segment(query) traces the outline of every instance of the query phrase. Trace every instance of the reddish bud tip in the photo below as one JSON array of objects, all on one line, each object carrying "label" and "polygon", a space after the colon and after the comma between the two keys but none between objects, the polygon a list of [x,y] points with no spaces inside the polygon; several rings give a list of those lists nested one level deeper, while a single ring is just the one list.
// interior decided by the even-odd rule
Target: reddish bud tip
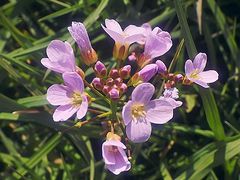
[{"label": "reddish bud tip", "polygon": [[121,68],[119,73],[121,78],[124,79],[128,79],[130,76],[131,70],[131,66],[129,65],[124,66],[123,68]]},{"label": "reddish bud tip", "polygon": [[118,78],[119,77],[119,73],[117,69],[112,69],[109,74],[109,78],[110,77],[114,79]]},{"label": "reddish bud tip", "polygon": [[101,79],[96,77],[96,78],[93,79],[92,83],[95,88],[99,90],[102,90],[103,86],[102,81],[101,83]]}]

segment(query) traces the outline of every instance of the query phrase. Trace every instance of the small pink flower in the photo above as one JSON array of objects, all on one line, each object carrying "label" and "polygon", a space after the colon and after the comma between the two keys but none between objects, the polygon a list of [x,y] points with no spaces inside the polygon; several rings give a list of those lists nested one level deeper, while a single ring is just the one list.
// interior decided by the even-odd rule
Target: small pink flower
[{"label": "small pink flower", "polygon": [[90,40],[87,32],[85,27],[82,23],[78,22],[72,22],[72,26],[68,27],[68,29],[71,35],[78,45],[82,59],[86,65],[90,65],[95,63],[96,62],[98,58],[96,53],[94,49],[92,48]]},{"label": "small pink flower", "polygon": [[193,63],[191,60],[187,60],[185,64],[185,71],[187,79],[205,88],[207,88],[209,87],[207,83],[211,83],[215,82],[218,78],[218,74],[217,72],[213,70],[203,71],[206,65],[207,61],[207,55],[204,53],[201,53],[197,54],[193,61]]},{"label": "small pink flower", "polygon": [[155,89],[153,85],[149,83],[142,83],[135,88],[132,93],[132,100],[128,101],[124,106],[122,112],[122,116],[124,123],[126,126],[126,133],[128,138],[132,141],[136,143],[144,142],[148,140],[151,134],[151,123],[159,124],[163,124],[169,121],[173,116],[173,108],[170,103],[164,100],[157,99],[151,100],[154,93]]},{"label": "small pink flower", "polygon": [[59,40],[53,40],[48,46],[46,51],[47,53],[48,58],[45,58],[41,59],[41,63],[46,67],[51,70],[60,73],[68,72],[72,72],[76,71],[75,57],[74,56],[73,50],[71,46],[68,42],[63,42]]},{"label": "small pink flower", "polygon": [[59,121],[64,121],[70,118],[73,114],[77,113],[77,119],[81,119],[86,115],[88,107],[88,100],[86,95],[84,92],[84,85],[81,77],[75,72],[67,72],[63,74],[64,85],[55,84],[48,88],[47,93],[47,99],[49,103],[55,106],[58,106],[53,115],[53,120],[58,122]]},{"label": "small pink flower", "polygon": [[120,141],[120,137],[117,135],[112,133],[108,133],[107,138],[107,140],[103,143],[102,148],[102,153],[103,159],[105,163],[107,169],[108,169],[113,173],[117,175],[124,171],[128,171],[131,167],[131,165],[129,161],[125,152],[126,146]]},{"label": "small pink flower", "polygon": [[181,106],[182,104],[182,102],[180,101],[175,100],[179,98],[178,91],[179,93],[178,89],[174,87],[174,88],[165,89],[164,94],[163,92],[163,96],[162,96],[158,99],[164,100],[170,103],[174,109]]}]

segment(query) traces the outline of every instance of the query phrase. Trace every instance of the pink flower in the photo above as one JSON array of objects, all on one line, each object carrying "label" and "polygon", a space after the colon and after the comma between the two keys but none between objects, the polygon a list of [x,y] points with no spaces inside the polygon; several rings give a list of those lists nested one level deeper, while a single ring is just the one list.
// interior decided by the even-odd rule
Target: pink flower
[{"label": "pink flower", "polygon": [[162,96],[158,99],[164,100],[170,103],[174,109],[181,106],[182,104],[182,102],[181,101],[177,101],[175,100],[179,98],[178,93],[179,92],[178,89],[174,87],[174,88],[165,89],[164,94],[163,92],[163,96]]},{"label": "pink flower", "polygon": [[122,117],[124,122],[126,126],[126,133],[128,138],[132,141],[136,143],[144,142],[148,140],[151,134],[151,123],[159,124],[163,124],[169,121],[173,116],[173,108],[169,102],[162,100],[158,99],[152,100],[151,99],[154,93],[155,89],[153,85],[149,83],[142,83],[135,88],[132,93],[132,100],[128,101],[124,106],[122,112]]},{"label": "pink flower", "polygon": [[187,60],[185,64],[185,71],[187,79],[205,88],[207,88],[209,87],[207,83],[211,83],[216,81],[218,78],[218,74],[217,72],[213,70],[203,71],[206,65],[207,61],[207,55],[204,53],[201,53],[197,54],[193,61],[193,63],[191,60]]},{"label": "pink flower", "polygon": [[75,72],[67,72],[63,74],[64,85],[55,84],[48,88],[47,93],[47,99],[49,103],[55,106],[58,106],[53,115],[53,120],[58,122],[59,121],[64,121],[70,118],[73,114],[77,113],[77,119],[81,119],[86,115],[88,107],[88,100],[86,95],[84,92],[84,85],[81,77]]},{"label": "pink flower", "polygon": [[128,49],[130,45],[131,44],[135,42],[140,42],[143,40],[144,36],[143,34],[145,30],[143,29],[145,28],[134,26],[136,25],[130,25],[123,30],[122,29],[118,22],[112,19],[106,19],[105,22],[105,28],[102,24],[102,27],[115,42],[114,53],[114,57],[121,60],[127,59],[126,58],[128,54]]},{"label": "pink flower", "polygon": [[102,153],[103,159],[106,165],[106,168],[110,170],[113,173],[117,175],[124,171],[128,171],[131,167],[131,165],[129,161],[125,152],[126,146],[120,141],[120,137],[117,135],[109,132],[107,136],[107,140],[103,143],[102,148]]},{"label": "pink flower", "polygon": [[151,60],[164,54],[171,48],[172,44],[172,42],[171,37],[169,33],[165,31],[162,31],[159,27],[155,27],[152,31],[151,28],[151,27],[144,25],[145,29],[145,39],[146,37],[144,51],[140,58],[139,57],[138,62],[139,66],[143,66],[151,61]]},{"label": "pink flower", "polygon": [[46,51],[47,53],[48,58],[43,58],[41,59],[41,63],[46,67],[51,70],[60,73],[68,72],[72,72],[76,71],[75,57],[74,56],[73,50],[71,46],[68,42],[63,42],[59,40],[53,40],[48,46]]},{"label": "pink flower", "polygon": [[82,23],[78,22],[72,22],[72,26],[68,27],[68,29],[71,35],[78,45],[79,49],[80,47],[80,52],[82,59],[86,65],[90,65],[95,63],[96,62],[98,58],[96,53],[94,49],[92,48],[90,40],[87,32],[85,27]]}]

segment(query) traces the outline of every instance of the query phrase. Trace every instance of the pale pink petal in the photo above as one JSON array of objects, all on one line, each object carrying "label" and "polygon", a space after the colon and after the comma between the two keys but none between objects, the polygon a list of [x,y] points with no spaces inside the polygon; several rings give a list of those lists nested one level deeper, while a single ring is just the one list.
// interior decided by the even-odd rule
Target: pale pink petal
[{"label": "pale pink petal", "polygon": [[118,22],[112,19],[106,19],[105,21],[105,25],[107,29],[114,31],[120,34],[122,34],[123,31],[121,27]]},{"label": "pale pink petal", "polygon": [[53,62],[49,60],[51,59],[46,58],[42,58],[41,61],[42,65],[53,71],[60,73],[69,72],[73,71],[73,69],[71,68],[69,68],[65,66],[63,66],[57,62]]},{"label": "pale pink petal", "polygon": [[153,100],[147,105],[147,109],[148,108],[146,117],[147,121],[148,121],[152,123],[159,124],[163,124],[167,122],[171,119],[172,119],[173,115],[173,108],[169,102],[158,99],[154,100]]},{"label": "pale pink petal", "polygon": [[88,109],[88,100],[86,95],[82,95],[82,102],[80,106],[78,111],[77,112],[77,117],[78,119],[82,119],[86,114]]},{"label": "pale pink petal", "polygon": [[67,87],[63,85],[54,84],[53,86],[52,84],[52,86],[48,88],[47,93],[47,99],[50,104],[55,105],[65,105],[71,103],[71,93],[69,91],[68,87]]},{"label": "pale pink petal", "polygon": [[200,78],[200,80],[206,83],[211,83],[216,81],[217,79],[218,81],[218,73],[216,71],[212,70],[207,70],[209,71],[204,71],[198,74],[200,75],[198,75]]},{"label": "pale pink petal", "polygon": [[149,64],[142,68],[139,72],[138,71],[139,76],[143,82],[147,82],[156,75],[157,71],[158,71],[158,67],[157,64]]},{"label": "pale pink petal", "polygon": [[72,91],[79,91],[81,93],[83,92],[84,88],[83,80],[82,79],[78,73],[74,72],[68,72],[63,74],[63,78],[65,85],[69,87]]},{"label": "pale pink petal", "polygon": [[143,83],[139,85],[133,90],[132,95],[132,101],[144,103],[148,103],[151,99],[154,93],[155,89],[153,85],[149,83]]},{"label": "pale pink petal", "polygon": [[130,44],[131,44],[135,42],[139,42],[137,43],[143,44],[145,39],[145,37],[141,34],[132,34],[134,35],[130,35],[126,37],[125,36],[124,42]]},{"label": "pale pink petal", "polygon": [[[54,40],[48,45],[47,50],[47,55],[53,66],[56,65],[62,68],[58,71],[57,72],[65,70],[64,72],[75,71],[76,66],[75,63],[75,59],[73,51],[70,44],[67,42],[63,42],[59,40]],[[46,64],[46,60],[43,60],[43,64],[45,62]]]},{"label": "pale pink petal", "polygon": [[131,108],[134,102],[130,101],[128,101],[124,106],[122,112],[122,117],[125,125],[127,125],[133,120],[132,116],[132,112]]},{"label": "pale pink petal", "polygon": [[192,61],[191,60],[187,60],[185,63],[185,72],[188,77],[194,70],[194,67]]},{"label": "pale pink petal", "polygon": [[127,136],[132,142],[137,143],[145,142],[150,138],[151,132],[151,126],[150,122],[143,118],[139,118],[135,120],[130,122],[126,127],[126,132]]},{"label": "pale pink petal", "polygon": [[197,72],[202,72],[204,69],[206,65],[207,61],[207,55],[204,53],[200,53],[196,55],[193,61],[194,69],[196,69],[199,71]]},{"label": "pale pink petal", "polygon": [[55,122],[64,121],[68,120],[73,114],[77,112],[78,108],[76,108],[70,104],[68,105],[62,105],[58,107],[55,111],[53,115],[53,119]]},{"label": "pale pink petal", "polygon": [[199,79],[189,79],[192,81],[201,86],[205,88],[209,88],[208,84],[204,82]]},{"label": "pale pink petal", "polygon": [[175,99],[168,97],[161,97],[158,99],[163,100],[169,102],[174,109],[178,107],[182,106],[183,103],[180,101],[176,101]]},{"label": "pale pink petal", "polygon": [[120,153],[119,151],[115,156],[115,159],[117,163],[113,164],[106,164],[106,166],[110,171],[116,175],[117,175],[124,171],[128,171],[130,169],[131,165],[129,161],[126,162],[123,158],[123,157]]},{"label": "pale pink petal", "polygon": [[115,42],[120,44],[124,44],[124,37],[120,34],[119,33],[104,27],[105,26],[101,25],[104,30]]}]

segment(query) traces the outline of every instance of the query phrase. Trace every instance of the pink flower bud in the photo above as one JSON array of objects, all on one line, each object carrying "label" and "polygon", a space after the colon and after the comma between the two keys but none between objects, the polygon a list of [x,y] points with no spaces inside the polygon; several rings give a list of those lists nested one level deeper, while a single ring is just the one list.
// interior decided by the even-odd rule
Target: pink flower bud
[{"label": "pink flower bud", "polygon": [[111,86],[113,86],[114,82],[115,81],[111,78],[108,78],[106,81],[106,85]]},{"label": "pink flower bud", "polygon": [[178,82],[181,82],[183,79],[183,75],[182,74],[178,74],[175,76],[175,80]]},{"label": "pink flower bud", "polygon": [[109,86],[105,85],[104,84],[102,91],[104,94],[108,94],[108,93],[111,89]]},{"label": "pink flower bud", "polygon": [[142,69],[138,72],[140,78],[143,82],[147,82],[156,74],[158,70],[158,66],[155,64],[150,64],[148,65],[147,65]]},{"label": "pink flower bud", "polygon": [[131,66],[129,65],[124,66],[123,68],[121,68],[119,73],[121,78],[124,79],[126,79],[130,77],[131,70]]},{"label": "pink flower bud", "polygon": [[119,73],[117,69],[111,69],[110,74],[109,72],[109,77],[113,78],[114,79],[118,78],[119,77]]},{"label": "pink flower bud", "polygon": [[120,91],[114,88],[112,88],[108,93],[109,97],[114,100],[118,99],[120,97],[119,92]]},{"label": "pink flower bud", "polygon": [[101,79],[96,77],[96,78],[93,79],[92,83],[95,88],[99,90],[102,90],[103,86],[102,82],[101,84]]},{"label": "pink flower bud", "polygon": [[97,61],[95,65],[94,70],[96,71],[97,75],[100,75],[98,76],[102,77],[106,76],[107,72],[107,70],[105,66],[102,62],[98,61]]},{"label": "pink flower bud", "polygon": [[119,88],[120,94],[125,93],[127,89],[127,85],[124,83],[122,83]]},{"label": "pink flower bud", "polygon": [[117,86],[120,86],[123,81],[121,78],[117,78],[114,80],[114,84]]},{"label": "pink flower bud", "polygon": [[158,73],[165,74],[167,71],[166,65],[160,60],[157,60],[156,63],[158,67]]}]

